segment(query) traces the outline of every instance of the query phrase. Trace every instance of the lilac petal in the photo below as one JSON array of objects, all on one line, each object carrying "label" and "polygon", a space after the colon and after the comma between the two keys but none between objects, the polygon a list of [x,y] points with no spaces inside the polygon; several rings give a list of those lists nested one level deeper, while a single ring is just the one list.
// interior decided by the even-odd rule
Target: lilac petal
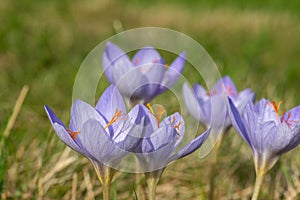
[{"label": "lilac petal", "polygon": [[75,151],[82,154],[83,155],[88,156],[81,148],[71,137],[69,133],[68,133],[64,127],[57,123],[54,123],[53,126],[53,128],[58,136],[61,140],[62,141],[68,146]]},{"label": "lilac petal", "polygon": [[273,121],[274,123],[278,125],[280,121],[280,119],[276,113],[272,104],[269,100],[263,99],[260,100],[260,101],[256,103],[255,108],[256,112],[257,112],[261,119],[262,123],[269,121]]},{"label": "lilac petal", "polygon": [[176,130],[169,126],[159,128],[155,133],[154,131],[153,135],[149,138],[144,138],[142,142],[141,151],[136,151],[136,155],[139,160],[140,165],[144,172],[145,171],[151,171],[163,168],[164,167],[168,164],[169,157],[173,152],[175,149],[175,144],[177,139],[176,134]]},{"label": "lilac petal", "polygon": [[155,63],[162,64],[162,65],[164,64],[164,60],[162,59],[160,55],[154,48],[149,46],[150,47],[145,47],[139,50],[134,56],[132,60],[133,65],[138,66],[146,64]]},{"label": "lilac petal", "polygon": [[199,121],[201,120],[201,115],[204,113],[202,113],[196,96],[192,89],[189,87],[187,83],[184,83],[183,86],[182,91],[182,95],[186,106],[189,112],[195,119]]},{"label": "lilac petal", "polygon": [[45,104],[45,109],[49,119],[50,119],[51,123],[53,127],[53,128],[60,139],[68,146],[74,150],[78,152],[83,154],[83,153],[79,147],[76,143],[71,137],[69,133],[68,133],[64,124],[60,121],[52,110],[46,105]]},{"label": "lilac petal", "polygon": [[[128,114],[126,119],[120,132],[117,133],[113,138],[114,141],[118,143],[122,143],[119,145],[125,146],[130,149],[134,149],[137,148],[137,143],[141,141],[144,137],[150,137],[151,134],[158,128],[154,127],[157,126],[156,123],[155,119],[151,116],[150,112],[145,106],[141,105],[136,105]],[[128,147],[130,144],[127,144],[128,142],[132,144],[130,148]]]},{"label": "lilac petal", "polygon": [[254,102],[256,96],[255,93],[251,92],[251,90],[250,89],[247,89],[243,90],[243,91],[239,93],[238,98],[235,99],[234,102],[235,105],[241,114],[243,112],[244,108],[248,103],[250,101]]},{"label": "lilac petal", "polygon": [[104,126],[106,125],[106,122],[94,108],[88,104],[80,100],[75,100],[73,104],[72,103],[70,122],[70,130],[74,132],[77,131],[81,130],[82,127],[85,122],[89,119],[94,119],[98,120],[101,125]]},{"label": "lilac petal", "polygon": [[123,50],[122,50],[116,45],[110,42],[109,41],[106,45],[105,51],[104,51],[102,60],[103,70],[106,76],[110,83],[116,83],[114,82],[115,80],[113,76],[114,72],[115,71],[120,71],[125,72],[129,70],[132,65],[128,57]]},{"label": "lilac petal", "polygon": [[184,136],[185,129],[185,125],[184,120],[180,114],[176,112],[176,113],[173,114],[164,119],[160,124],[160,127],[166,126],[170,126],[174,128],[176,128],[175,129],[177,133],[177,140],[175,144],[175,149],[179,143],[180,143]]},{"label": "lilac petal", "polygon": [[147,77],[140,72],[139,68],[131,68],[130,70],[125,72],[119,71],[115,71],[113,75],[115,79],[115,84],[119,90],[122,94],[129,98],[133,96],[135,96],[135,98],[143,98],[143,94],[145,93],[147,87],[148,81]]},{"label": "lilac petal", "polygon": [[79,135],[78,133],[78,138],[79,138],[82,144],[86,149],[97,161],[109,166],[112,167],[116,168],[119,163],[120,163],[122,158],[127,154],[127,152],[119,148],[112,140],[101,125],[100,126],[99,122],[94,119],[89,119],[84,125]]},{"label": "lilac petal", "polygon": [[52,125],[55,123],[57,123],[65,128],[66,128],[62,121],[58,118],[57,117],[53,111],[51,110],[49,106],[45,105],[44,107],[48,117],[49,118]]},{"label": "lilac petal", "polygon": [[300,106],[298,106],[290,110],[283,115],[283,121],[285,122],[292,127],[296,124],[300,122]]},{"label": "lilac petal", "polygon": [[298,124],[293,128],[291,128],[285,123],[281,123],[280,125],[276,127],[272,134],[269,134],[266,143],[268,144],[270,151],[271,152],[276,155],[280,155],[289,151],[299,145],[300,141],[300,123],[296,123]]},{"label": "lilac petal", "polygon": [[186,52],[182,52],[172,63],[165,72],[163,77],[161,86],[160,87],[160,93],[164,92],[177,82],[182,74],[183,69],[184,69],[186,54]]},{"label": "lilac petal", "polygon": [[175,154],[171,157],[170,157],[168,162],[172,162],[173,161],[184,157],[192,153],[198,149],[205,141],[208,137],[210,133],[211,130],[209,129],[207,130],[199,136],[193,140],[188,144],[185,146]]},{"label": "lilac petal", "polygon": [[205,89],[200,85],[196,83],[193,85],[193,89],[195,93],[200,104],[207,100],[209,100],[210,97]]},{"label": "lilac petal", "polygon": [[211,92],[213,93],[211,94],[219,94],[224,92],[229,96],[232,98],[233,97],[237,96],[237,90],[234,84],[230,78],[229,76],[224,76],[223,78],[216,83]]},{"label": "lilac petal", "polygon": [[[241,136],[251,147],[252,149],[252,144],[248,134],[245,128],[245,126],[241,117],[237,109],[234,105],[231,99],[228,97],[229,102],[228,106],[229,106],[228,110],[231,121],[233,126]],[[250,105],[253,102],[249,102]],[[246,107],[244,111],[245,113],[246,111]],[[251,112],[251,111],[252,110],[248,111]]]},{"label": "lilac petal", "polygon": [[102,116],[104,116],[107,121],[109,121],[114,117],[115,113],[117,110],[120,111],[124,114],[127,114],[125,104],[121,95],[117,88],[113,85],[110,85],[103,93],[100,98],[96,106],[96,109],[100,112]]},{"label": "lilac petal", "polygon": [[146,94],[143,94],[147,97],[146,102],[147,102],[151,101],[154,96],[158,95],[158,89],[160,86],[163,76],[165,69],[166,68],[162,65],[154,64],[153,65],[151,68],[145,75],[147,79],[146,90],[145,89]]}]

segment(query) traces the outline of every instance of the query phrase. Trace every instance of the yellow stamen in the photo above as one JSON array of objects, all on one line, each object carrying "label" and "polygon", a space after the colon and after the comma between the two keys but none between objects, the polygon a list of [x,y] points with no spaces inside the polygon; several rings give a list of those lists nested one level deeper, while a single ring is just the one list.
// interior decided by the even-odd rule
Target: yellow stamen
[{"label": "yellow stamen", "polygon": [[121,111],[123,110],[119,110],[117,108],[112,118],[104,128],[105,129],[106,129],[111,125],[117,121],[121,116],[124,116],[123,112]]},{"label": "yellow stamen", "polygon": [[147,106],[152,114],[154,115],[154,112],[151,104],[149,103],[147,103]]}]

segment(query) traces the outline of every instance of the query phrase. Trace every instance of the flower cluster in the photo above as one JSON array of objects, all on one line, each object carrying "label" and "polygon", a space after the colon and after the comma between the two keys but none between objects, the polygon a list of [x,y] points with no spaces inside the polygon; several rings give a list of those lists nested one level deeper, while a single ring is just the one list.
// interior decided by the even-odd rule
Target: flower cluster
[{"label": "flower cluster", "polygon": [[[253,103],[255,99],[255,93],[248,88],[242,91],[238,92],[232,80],[227,75],[218,81],[209,92],[197,83],[191,88],[185,83],[182,89],[182,95],[189,113],[200,123],[204,125],[205,131],[180,149],[179,146],[185,134],[186,124],[181,114],[177,112],[168,116],[166,111],[160,105],[154,109],[149,102],[175,84],[180,77],[185,63],[185,52],[182,53],[168,66],[158,52],[152,47],[145,47],[138,51],[131,60],[119,47],[112,43],[108,42],[103,54],[103,69],[107,79],[111,84],[103,93],[95,107],[80,100],[74,101],[71,110],[69,128],[60,120],[49,107],[45,105],[45,110],[56,133],[63,142],[75,151],[83,155],[91,162],[103,187],[103,199],[109,199],[109,189],[115,171],[119,169],[121,161],[129,154],[133,154],[139,162],[139,170],[145,173],[148,185],[149,199],[154,199],[155,189],[157,183],[166,166],[171,162],[184,157],[194,152],[206,141],[213,129],[222,129],[221,137],[232,125],[252,149],[256,171],[258,179],[253,195],[253,199],[257,198],[262,178],[272,167],[283,153],[290,151],[300,143],[300,106],[296,107],[285,113],[280,113],[280,105],[265,99],[260,100],[257,104]],[[130,109],[126,108],[123,97],[130,102]],[[218,135],[212,134],[216,141]]]}]

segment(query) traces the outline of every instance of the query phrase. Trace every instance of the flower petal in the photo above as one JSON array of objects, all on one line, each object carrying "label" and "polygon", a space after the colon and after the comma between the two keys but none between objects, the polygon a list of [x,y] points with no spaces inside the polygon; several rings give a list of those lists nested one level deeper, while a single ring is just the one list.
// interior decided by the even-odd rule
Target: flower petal
[{"label": "flower petal", "polygon": [[79,131],[80,131],[83,125],[86,121],[90,119],[94,119],[98,120],[101,124],[103,126],[107,125],[106,124],[105,120],[101,117],[99,113],[90,105],[80,100],[75,100],[73,104],[72,103],[70,122],[70,130],[74,132]]},{"label": "flower petal", "polygon": [[65,128],[66,128],[62,121],[58,118],[57,117],[53,111],[51,110],[49,106],[45,105],[44,107],[48,117],[49,118],[52,125],[55,123],[56,123],[64,127]]},{"label": "flower petal", "polygon": [[[231,121],[233,126],[241,136],[251,147],[252,149],[252,144],[250,139],[249,138],[248,132],[246,131],[244,123],[237,109],[234,105],[231,99],[228,97],[229,102],[228,106],[228,110]],[[245,112],[247,112],[247,105],[244,111]],[[249,102],[250,105],[253,102]],[[250,110],[249,110],[249,112],[254,112]]]},{"label": "flower petal", "polygon": [[127,114],[125,104],[121,95],[117,88],[113,85],[110,85],[103,93],[100,98],[98,102],[97,101],[96,110],[97,110],[101,113],[102,117],[103,115],[107,121],[109,121],[114,117],[115,113],[117,110],[122,112],[123,114]]},{"label": "flower petal", "polygon": [[171,157],[170,157],[168,162],[172,162],[173,161],[184,157],[192,153],[198,149],[205,141],[209,135],[210,133],[210,129],[207,130],[199,136],[193,140],[188,144],[185,146],[175,154]]},{"label": "flower petal", "polygon": [[135,54],[132,60],[132,62],[135,66],[139,66],[141,65],[153,63],[164,64],[164,60],[163,60],[158,52],[152,47],[148,46],[141,49]]},{"label": "flower petal", "polygon": [[82,129],[79,135],[78,133],[78,138],[79,138],[82,144],[86,149],[97,161],[109,166],[113,168],[117,168],[122,159],[128,152],[125,151],[118,147],[112,140],[101,125],[100,125],[98,121],[94,119],[89,119],[91,120],[86,121],[82,128]]},{"label": "flower petal", "polygon": [[183,69],[184,69],[186,54],[186,52],[182,52],[172,63],[165,72],[162,80],[162,84],[161,84],[159,93],[161,93],[172,87],[179,79],[182,74]]},{"label": "flower petal", "polygon": [[122,50],[116,45],[110,42],[107,42],[106,47],[103,54],[102,62],[103,70],[109,82],[115,84],[115,81],[119,79],[119,77],[115,78],[114,79],[113,75],[116,71],[120,71],[121,72],[120,74],[126,73],[132,66],[132,65],[128,57],[123,50]]},{"label": "flower petal", "polygon": [[185,83],[183,84],[182,93],[184,95],[182,95],[186,106],[189,112],[195,119],[200,120],[200,115],[201,115],[200,111],[200,107],[198,103],[198,101],[195,94],[191,88],[189,87],[187,83]]}]

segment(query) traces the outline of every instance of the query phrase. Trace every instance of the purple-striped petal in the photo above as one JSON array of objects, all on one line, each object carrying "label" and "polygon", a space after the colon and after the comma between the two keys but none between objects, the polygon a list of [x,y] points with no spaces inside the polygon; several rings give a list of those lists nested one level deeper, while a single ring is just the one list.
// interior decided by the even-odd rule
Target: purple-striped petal
[{"label": "purple-striped petal", "polygon": [[[229,106],[228,110],[231,121],[233,126],[241,136],[251,147],[252,149],[252,144],[250,139],[249,138],[248,132],[246,130],[245,126],[241,117],[237,109],[234,105],[231,99],[229,98],[228,97],[229,103],[228,107]],[[250,105],[253,102],[249,102]],[[246,111],[246,107],[244,111],[245,113]],[[249,112],[251,112],[250,110]]]},{"label": "purple-striped petal", "polygon": [[120,93],[117,88],[113,85],[110,85],[103,93],[100,98],[96,106],[96,109],[100,112],[102,116],[104,116],[107,121],[109,121],[113,118],[116,113],[116,111],[123,112],[121,113],[126,114],[126,107],[122,97]]},{"label": "purple-striped petal", "polygon": [[198,149],[205,141],[209,135],[210,133],[210,129],[207,130],[199,136],[193,140],[188,144],[181,149],[175,154],[171,157],[170,157],[168,162],[171,162],[178,159],[182,158],[192,153]]},{"label": "purple-striped petal", "polygon": [[70,130],[74,132],[79,131],[80,131],[83,125],[86,121],[90,119],[94,119],[98,120],[101,125],[105,127],[106,123],[105,121],[95,109],[90,105],[80,100],[75,100],[73,104],[72,103],[70,122]]}]

